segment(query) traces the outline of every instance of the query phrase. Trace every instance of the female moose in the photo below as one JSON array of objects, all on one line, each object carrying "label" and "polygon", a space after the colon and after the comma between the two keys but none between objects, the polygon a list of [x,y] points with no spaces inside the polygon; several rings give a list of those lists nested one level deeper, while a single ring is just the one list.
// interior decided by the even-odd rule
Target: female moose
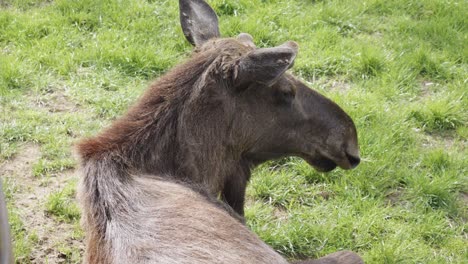
[{"label": "female moose", "polygon": [[[291,41],[273,48],[256,48],[250,35],[242,34],[235,38],[220,38],[217,18],[213,10],[202,0],[180,0],[180,15],[182,28],[186,37],[196,48],[192,58],[177,67],[151,85],[136,104],[126,114],[97,136],[83,141],[78,146],[83,176],[80,183],[79,195],[83,209],[83,221],[87,236],[86,260],[90,263],[288,263],[233,217],[242,216],[246,185],[253,167],[267,160],[292,155],[301,157],[318,170],[328,171],[338,167],[349,169],[359,165],[359,154],[355,127],[350,117],[338,106],[285,72],[292,66],[298,50],[297,44]],[[359,263],[361,258],[350,252],[339,252],[318,263]],[[229,207],[216,200],[218,193]]]}]

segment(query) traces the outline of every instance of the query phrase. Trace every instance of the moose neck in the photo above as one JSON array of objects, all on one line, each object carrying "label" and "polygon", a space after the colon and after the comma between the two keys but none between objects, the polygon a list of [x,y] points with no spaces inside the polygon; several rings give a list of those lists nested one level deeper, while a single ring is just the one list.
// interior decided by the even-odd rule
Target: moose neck
[{"label": "moose neck", "polygon": [[[246,179],[250,178],[250,163],[241,157],[242,151],[236,141],[230,138],[229,115],[231,106],[224,102],[209,98],[209,100],[202,100],[206,95],[197,95],[197,100],[192,100],[193,92],[196,88],[196,84],[187,83],[192,86],[187,93],[182,92],[162,104],[158,112],[152,114],[155,118],[135,142],[142,150],[138,153],[134,153],[134,147],[130,147],[127,155],[133,156],[131,167],[140,172],[155,175],[167,174],[180,180],[202,185],[204,189],[213,194],[222,189],[227,179],[231,177],[242,177]],[[149,115],[143,111],[134,113],[134,117],[137,121],[140,117]],[[145,105],[144,100],[137,105]]]}]

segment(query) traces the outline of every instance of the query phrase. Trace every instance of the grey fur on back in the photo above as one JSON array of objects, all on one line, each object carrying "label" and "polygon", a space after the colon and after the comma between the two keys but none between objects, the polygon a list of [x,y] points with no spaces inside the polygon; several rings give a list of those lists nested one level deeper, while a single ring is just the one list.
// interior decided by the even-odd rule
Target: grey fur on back
[{"label": "grey fur on back", "polygon": [[[89,235],[96,234],[97,236],[87,236],[88,245],[95,245],[96,240],[98,246],[94,248],[88,248],[86,261],[92,263],[172,263],[176,264],[193,263],[288,263],[285,259],[268,246],[242,224],[221,208],[212,203],[204,196],[181,184],[168,181],[166,177],[159,177],[152,175],[129,175],[125,182],[109,179],[118,179],[112,170],[106,170],[106,175],[100,174],[109,181],[97,183],[101,186],[99,195],[102,203],[106,205],[110,218],[104,223],[105,237],[100,237],[93,229],[96,219],[83,219],[83,225]],[[91,179],[85,176],[80,184],[79,199],[86,201],[96,198],[85,187]],[[96,169],[85,165],[82,169],[85,175]],[[84,215],[93,215],[93,209],[83,207]],[[108,166],[102,166],[103,171]]]}]

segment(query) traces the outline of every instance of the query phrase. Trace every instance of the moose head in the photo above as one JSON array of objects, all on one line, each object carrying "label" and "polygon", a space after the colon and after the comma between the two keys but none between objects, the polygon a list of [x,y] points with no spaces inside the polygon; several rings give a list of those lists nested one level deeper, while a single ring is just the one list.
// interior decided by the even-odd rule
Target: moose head
[{"label": "moose head", "polygon": [[356,128],[351,118],[336,104],[310,88],[286,71],[293,66],[298,50],[297,42],[289,41],[274,48],[257,48],[250,34],[242,33],[235,38],[220,38],[217,16],[207,3],[201,0],[180,0],[180,20],[185,37],[196,49],[196,53],[216,53],[219,60],[199,80],[205,83],[193,98],[194,104],[208,99],[215,100],[220,108],[218,113],[225,113],[226,121],[230,123],[229,139],[239,147],[244,157],[258,163],[267,160],[287,156],[297,156],[302,158],[319,171],[329,171],[338,166],[344,169],[355,168],[360,162]]},{"label": "moose head", "polygon": [[[317,170],[325,172],[333,170],[338,166],[344,169],[351,169],[357,166],[360,161],[356,128],[351,118],[336,104],[312,89],[286,71],[293,66],[298,50],[298,44],[292,41],[288,41],[276,47],[268,48],[257,48],[251,35],[244,32],[233,38],[221,38],[216,14],[204,0],[180,0],[180,20],[185,37],[195,48],[195,55],[212,58],[208,67],[197,76],[186,112],[182,113],[191,138],[200,143],[220,138],[229,153],[234,155],[230,159],[240,159],[253,166],[268,160],[288,156],[296,156],[302,158]],[[249,176],[244,177],[239,173],[225,179],[223,183],[222,197],[238,212],[242,213],[244,189]]]}]

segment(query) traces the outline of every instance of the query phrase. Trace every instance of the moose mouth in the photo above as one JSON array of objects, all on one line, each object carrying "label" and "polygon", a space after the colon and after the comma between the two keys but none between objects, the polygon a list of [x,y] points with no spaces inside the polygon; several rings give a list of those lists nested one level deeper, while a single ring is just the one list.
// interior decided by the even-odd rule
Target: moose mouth
[{"label": "moose mouth", "polygon": [[[315,169],[320,172],[328,172],[334,170],[338,165],[337,163],[330,159],[321,155],[317,157],[318,156],[312,156],[305,154],[294,154],[291,156],[296,156],[301,158],[307,162],[311,166]],[[249,159],[255,163],[255,164],[259,164],[264,162],[268,160],[272,160],[288,156],[290,156],[283,153],[262,152],[248,155]]]},{"label": "moose mouth", "polygon": [[310,165],[320,172],[329,172],[335,169],[338,165],[332,160],[322,156],[320,157],[315,157],[301,156],[302,160],[303,159]]},{"label": "moose mouth", "polygon": [[339,158],[331,159],[321,153],[315,153],[319,155],[312,156],[308,155],[301,155],[300,157],[304,159],[307,163],[313,167],[318,171],[323,172],[327,172],[331,171],[337,167],[347,170],[353,169],[360,164],[360,159],[359,155],[349,154],[346,150],[343,154],[344,158]]}]

